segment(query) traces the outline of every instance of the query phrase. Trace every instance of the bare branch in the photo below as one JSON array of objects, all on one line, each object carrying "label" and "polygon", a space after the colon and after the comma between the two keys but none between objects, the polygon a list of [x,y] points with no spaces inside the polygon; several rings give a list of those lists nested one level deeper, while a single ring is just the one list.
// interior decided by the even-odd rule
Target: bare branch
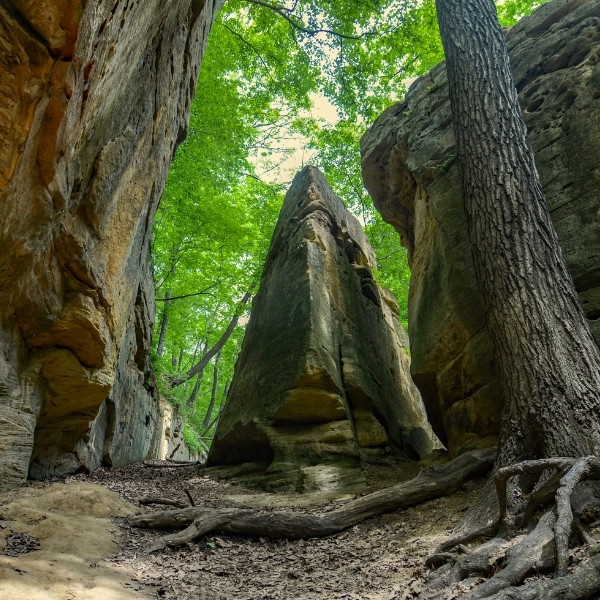
[{"label": "bare branch", "polygon": [[161,298],[156,298],[155,301],[164,301],[164,302],[187,298],[205,294],[210,295],[214,294],[208,294],[208,290],[209,290],[219,285],[220,281],[219,281],[200,291],[195,293],[192,293],[178,296]]},{"label": "bare branch", "polygon": [[359,40],[375,33],[370,32],[357,36],[348,35],[340,32],[328,29],[313,29],[306,27],[304,23],[292,15],[297,3],[296,2],[291,10],[284,7],[275,5],[261,0],[245,0],[249,3],[264,7],[274,12],[289,22],[294,29],[310,37],[313,37],[321,33],[338,37],[343,39],[354,40]]}]

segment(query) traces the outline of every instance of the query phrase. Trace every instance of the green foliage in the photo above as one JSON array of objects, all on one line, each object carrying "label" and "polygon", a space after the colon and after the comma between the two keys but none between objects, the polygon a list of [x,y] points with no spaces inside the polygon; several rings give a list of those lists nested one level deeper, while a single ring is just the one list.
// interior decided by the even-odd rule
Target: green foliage
[{"label": "green foliage", "polygon": [[192,452],[203,453],[204,449],[200,442],[199,437],[195,430],[186,422],[183,429],[183,438],[185,443]]},{"label": "green foliage", "polygon": [[504,2],[498,2],[498,14],[500,22],[504,26],[511,26],[513,25],[524,16],[528,15],[536,8],[548,0],[508,0]]},{"label": "green foliage", "polygon": [[[153,358],[161,391],[185,416],[184,440],[196,450],[211,393],[214,361],[205,368],[195,404],[189,402],[196,378],[171,390],[167,379],[192,367],[223,333],[240,299],[260,273],[283,197],[292,175],[285,171],[287,160],[301,148],[304,159],[321,168],[334,189],[363,224],[378,259],[377,280],[396,294],[405,326],[410,272],[406,253],[393,229],[381,220],[363,186],[360,167],[359,140],[365,129],[390,103],[403,97],[410,79],[425,72],[443,58],[434,0],[373,0],[344,2],[297,0],[290,6],[250,0],[228,0],[215,22],[208,43],[190,119],[188,136],[177,151],[155,222],[153,252],[158,304]],[[217,413],[242,342],[244,317],[220,356]],[[498,7],[503,24],[508,25],[540,3],[535,0],[507,0]],[[160,324],[168,312],[168,327],[162,357],[156,353]],[[336,114],[325,120],[319,112],[328,101]],[[167,291],[174,300],[165,303]]]}]

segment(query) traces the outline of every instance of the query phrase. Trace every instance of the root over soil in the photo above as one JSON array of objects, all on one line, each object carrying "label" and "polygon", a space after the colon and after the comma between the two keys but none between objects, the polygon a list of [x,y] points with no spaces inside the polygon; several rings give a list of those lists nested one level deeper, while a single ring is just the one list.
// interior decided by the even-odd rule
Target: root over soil
[{"label": "root over soil", "polygon": [[131,525],[139,527],[162,528],[187,526],[185,530],[162,538],[149,549],[155,551],[167,546],[173,547],[183,545],[213,531],[278,538],[296,539],[328,536],[348,528],[372,516],[410,506],[457,490],[467,481],[490,470],[495,454],[494,449],[472,451],[442,466],[433,466],[423,470],[417,477],[404,483],[369,494],[351,501],[340,508],[330,512],[315,514],[280,512],[262,512],[254,510],[234,508],[210,509],[203,507],[193,507],[177,510],[161,511],[132,517],[129,521]]},{"label": "root over soil", "polygon": [[[497,470],[494,476],[499,505],[499,516],[492,524],[451,539],[441,544],[426,562],[431,567],[443,565],[430,580],[431,589],[445,589],[473,576],[490,577],[465,595],[468,600],[517,598],[567,598],[571,599],[596,598],[600,595],[600,573],[596,559],[577,569],[567,576],[569,565],[569,542],[574,532],[582,542],[595,548],[593,539],[582,524],[578,516],[574,517],[572,503],[574,489],[582,481],[600,479],[600,459],[593,455],[577,459],[561,457],[526,461]],[[520,503],[518,513],[511,514],[508,507],[507,484],[513,476],[542,474],[530,494],[520,494],[524,501]],[[555,579],[536,583],[519,589],[519,593],[528,594],[515,596],[515,586],[523,582],[528,575],[554,569]],[[473,549],[465,548],[464,542],[490,534],[497,536]],[[433,599],[445,597],[444,592],[433,592],[426,597]],[[541,516],[535,520],[535,513],[541,511]]]}]

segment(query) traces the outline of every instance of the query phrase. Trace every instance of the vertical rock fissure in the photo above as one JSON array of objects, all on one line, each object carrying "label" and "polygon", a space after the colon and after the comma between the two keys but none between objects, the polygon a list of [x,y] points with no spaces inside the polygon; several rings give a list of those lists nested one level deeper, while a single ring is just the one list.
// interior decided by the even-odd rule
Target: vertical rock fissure
[{"label": "vertical rock fissure", "polygon": [[338,355],[339,375],[341,383],[340,389],[341,395],[353,435],[353,446],[360,461],[360,451],[357,425],[350,395],[349,390],[346,386],[346,383],[344,375],[344,364],[342,348],[342,344],[338,344]]}]

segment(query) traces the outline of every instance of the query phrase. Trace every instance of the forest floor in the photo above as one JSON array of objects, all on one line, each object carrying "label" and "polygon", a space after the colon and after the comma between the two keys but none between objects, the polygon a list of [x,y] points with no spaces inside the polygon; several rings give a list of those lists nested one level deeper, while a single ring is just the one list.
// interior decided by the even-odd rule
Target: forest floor
[{"label": "forest floor", "polygon": [[[425,558],[445,539],[479,492],[484,480],[471,481],[455,494],[428,501],[411,508],[375,517],[331,537],[289,541],[228,535],[204,537],[186,547],[149,554],[146,550],[163,531],[131,528],[125,517],[140,511],[138,500],[144,496],[166,497],[187,502],[184,489],[188,489],[198,505],[214,507],[234,506],[297,511],[329,511],[350,499],[306,495],[257,493],[235,484],[211,479],[197,466],[158,468],[138,464],[119,469],[101,469],[90,475],[76,475],[54,483],[30,482],[21,488],[0,494],[0,598],[10,600],[126,600],[143,598],[189,600],[405,600],[422,597]],[[477,581],[473,580],[460,585],[465,589]]]}]

